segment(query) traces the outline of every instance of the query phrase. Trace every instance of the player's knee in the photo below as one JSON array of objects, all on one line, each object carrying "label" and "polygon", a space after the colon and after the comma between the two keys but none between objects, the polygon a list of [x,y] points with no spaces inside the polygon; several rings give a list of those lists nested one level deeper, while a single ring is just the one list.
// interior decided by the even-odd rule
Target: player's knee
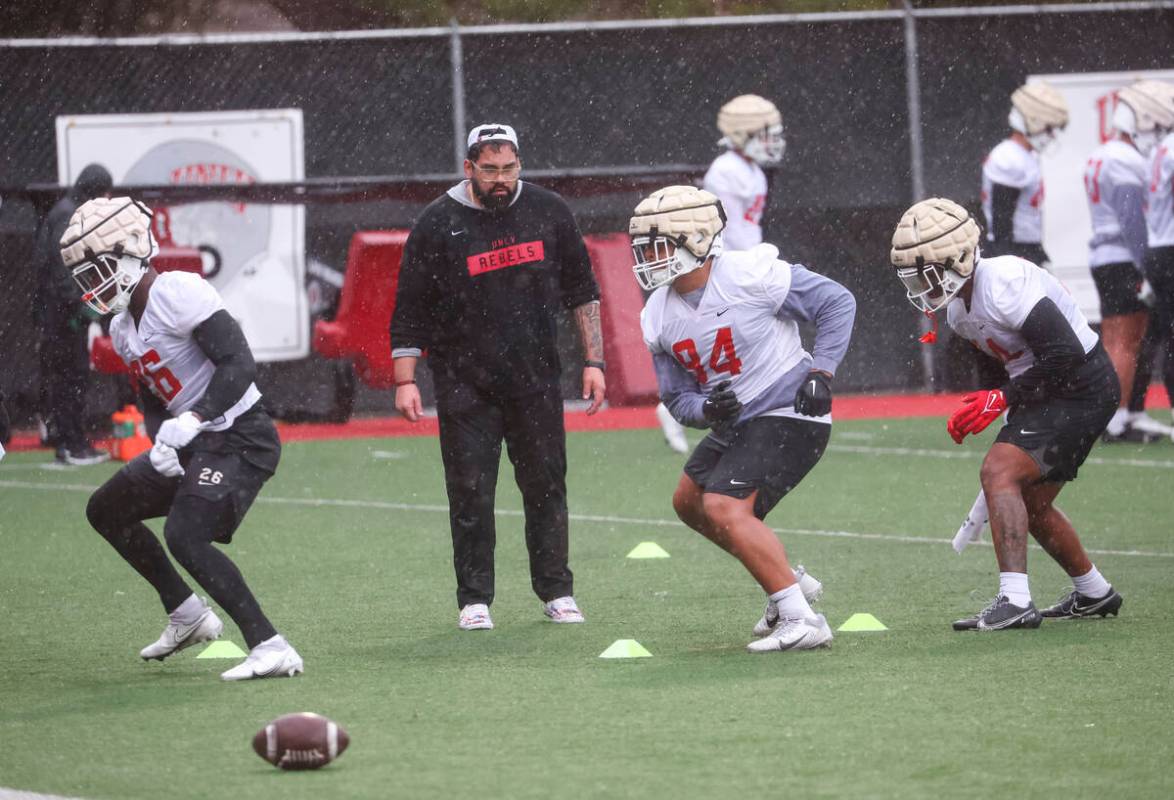
[{"label": "player's knee", "polygon": [[737,498],[713,493],[704,493],[702,497],[702,508],[707,518],[715,524],[723,528],[729,528],[740,516],[744,516],[750,513],[745,502]]},{"label": "player's knee", "polygon": [[703,512],[698,503],[696,493],[685,488],[679,487],[675,491],[672,498],[672,505],[679,519],[688,524],[692,524],[696,518]]},{"label": "player's knee", "polygon": [[105,533],[113,528],[109,504],[103,502],[103,493],[100,489],[91,494],[87,504],[86,511],[87,520],[93,528],[100,533]]}]

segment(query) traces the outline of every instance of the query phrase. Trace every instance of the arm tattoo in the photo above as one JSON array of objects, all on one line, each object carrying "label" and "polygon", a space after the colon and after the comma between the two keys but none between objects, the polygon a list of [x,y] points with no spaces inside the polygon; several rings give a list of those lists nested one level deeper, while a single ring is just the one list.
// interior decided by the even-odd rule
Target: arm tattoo
[{"label": "arm tattoo", "polygon": [[574,308],[574,313],[580,337],[584,360],[603,361],[604,355],[601,326],[600,303],[597,299]]}]

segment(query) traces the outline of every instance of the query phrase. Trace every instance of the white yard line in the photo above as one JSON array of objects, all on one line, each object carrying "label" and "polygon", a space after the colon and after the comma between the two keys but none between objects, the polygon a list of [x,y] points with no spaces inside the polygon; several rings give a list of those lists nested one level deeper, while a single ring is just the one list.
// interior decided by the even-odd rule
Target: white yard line
[{"label": "white yard line", "polygon": [[61,796],[0,787],[0,800],[82,800],[79,798],[72,798]]},{"label": "white yard line", "polygon": [[[446,505],[417,504],[375,500],[355,500],[328,498],[309,498],[263,496],[255,502],[283,506],[390,510],[447,514],[450,508]],[[775,528],[780,534],[829,538],[842,538],[900,543],[950,546],[952,539],[945,538],[851,531],[814,529]],[[579,522],[621,525],[641,527],[685,528],[679,520],[664,518],[648,518],[570,513],[570,519]],[[19,481],[0,480],[0,488],[15,488],[48,491],[94,491],[95,486],[75,484],[56,484]],[[1174,558],[1174,553],[1138,550],[1088,549],[1088,553],[1095,555],[1140,557],[1147,558]],[[495,511],[498,516],[516,518],[524,516],[521,510],[500,508]],[[979,540],[973,545],[990,546],[989,542]]]}]

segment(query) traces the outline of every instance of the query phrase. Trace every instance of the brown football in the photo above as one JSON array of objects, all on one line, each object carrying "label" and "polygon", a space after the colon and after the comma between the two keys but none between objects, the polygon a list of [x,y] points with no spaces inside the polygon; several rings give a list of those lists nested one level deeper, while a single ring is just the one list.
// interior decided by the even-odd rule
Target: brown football
[{"label": "brown football", "polygon": [[301,770],[316,769],[331,762],[344,752],[349,744],[349,737],[343,728],[333,721],[316,713],[303,712],[284,715],[265,725],[253,738],[253,748],[260,757],[279,768],[287,770]]}]

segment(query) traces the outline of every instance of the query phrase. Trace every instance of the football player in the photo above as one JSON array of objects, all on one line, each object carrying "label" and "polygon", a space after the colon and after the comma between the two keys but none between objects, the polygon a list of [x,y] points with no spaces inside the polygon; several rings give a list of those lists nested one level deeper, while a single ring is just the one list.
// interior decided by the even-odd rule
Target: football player
[{"label": "football player", "polygon": [[200,276],[183,272],[157,273],[149,264],[158,249],[152,232],[150,209],[129,197],[90,199],[74,213],[60,243],[63,261],[82,290],[82,299],[98,314],[114,314],[109,327],[113,345],[138,382],[153,448],[131,461],[94,492],[87,506],[88,521],[157,592],[169,619],[160,639],[141,650],[141,658],[161,660],[196,643],[218,638],[224,625],[213,610],[186,583],[143,520],[165,516],[164,537],[171,555],[238,625],[250,650],[246,661],[221,674],[224,681],[295,675],[303,671],[302,658],[271,625],[234,563],[212,543],[228,544],[262,486],[275,472],[281,449],[275,426],[259,402],[261,395],[254,382],[255,362],[242,332],[214,288]]},{"label": "football player", "polygon": [[[1157,338],[1165,345],[1165,386],[1169,398],[1174,404],[1174,127],[1159,121],[1156,130],[1159,140],[1150,158],[1148,169],[1148,203],[1146,215],[1148,248],[1145,273],[1154,292]],[[1163,103],[1171,116],[1166,119],[1174,119],[1174,84],[1154,80],[1149,86],[1151,96]]]},{"label": "football player", "polygon": [[[753,629],[758,638],[747,646],[751,652],[809,649],[829,644],[833,635],[824,617],[810,608],[822,585],[800,568],[792,570],[782,543],[762,519],[820,460],[830,436],[833,374],[848,348],[856,302],[848,290],[827,278],[778,258],[778,249],[766,243],[747,251],[726,250],[722,239],[727,217],[717,196],[693,186],[670,186],[653,193],[636,207],[629,225],[638,283],[652,293],[641,314],[642,335],[653,356],[661,398],[677,420],[692,427],[711,429],[689,456],[672,501],[681,520],[738,559],[767,594],[766,611]],[[804,352],[798,329],[799,322],[815,324],[814,355]]]},{"label": "football player", "polygon": [[1041,81],[1023,85],[1012,93],[1008,122],[1012,133],[988,154],[982,169],[981,201],[986,222],[985,250],[990,256],[1014,254],[1040,265],[1046,265],[1048,258],[1042,246],[1042,204],[1044,192],[1039,155],[1053,143],[1058,133],[1066,127],[1069,116],[1066,102],[1061,94],[1048,84]]},{"label": "football player", "polygon": [[[1011,412],[985,457],[980,473],[1000,575],[996,600],[975,615],[952,623],[955,630],[995,630],[1038,627],[1043,617],[1060,618],[1117,615],[1123,599],[1091,563],[1070,521],[1053,503],[1065,483],[1072,480],[1118,405],[1120,385],[1108,356],[1073,299],[1051,274],[1019,256],[979,258],[980,228],[966,210],[950,200],[935,198],[916,203],[902,217],[893,236],[890,259],[912,305],[931,315],[944,309],[952,331],[1004,363],[1009,379],[1000,386],[965,395],[962,406],[950,417],[946,430],[958,445],[967,435],[979,433],[1007,411]],[[1029,532],[1073,580],[1073,591],[1041,613],[1032,602],[1027,573],[1027,536]]]},{"label": "football player", "polygon": [[1148,321],[1148,308],[1142,300],[1143,269],[1147,242],[1145,210],[1149,171],[1147,162],[1161,133],[1174,127],[1174,111],[1163,102],[1155,81],[1140,81],[1119,91],[1113,118],[1113,137],[1095,149],[1088,159],[1083,178],[1089,205],[1092,233],[1089,245],[1089,263],[1101,306],[1101,336],[1124,389],[1121,404],[1107,426],[1104,437],[1107,442],[1132,441],[1151,441],[1171,434],[1171,429],[1141,411],[1130,411],[1128,405],[1141,345]]}]

